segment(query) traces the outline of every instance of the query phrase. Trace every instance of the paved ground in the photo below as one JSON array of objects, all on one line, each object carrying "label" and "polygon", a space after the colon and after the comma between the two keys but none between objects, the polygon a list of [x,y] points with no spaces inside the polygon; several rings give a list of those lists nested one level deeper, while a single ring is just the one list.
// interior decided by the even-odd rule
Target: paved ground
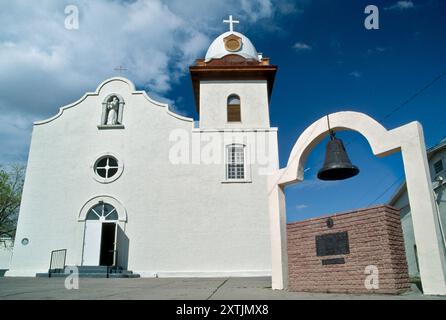
[{"label": "paved ground", "polygon": [[175,279],[171,278],[157,279],[150,278],[132,279],[101,279],[83,278],[79,279],[79,290],[69,290],[65,289],[63,278],[0,278],[0,300],[9,299],[182,299],[186,300],[193,299],[203,300],[210,299],[235,299],[271,300],[276,299],[292,300],[297,299],[431,299],[446,299],[446,297],[429,297],[413,292],[399,296],[377,295],[314,294],[310,293],[298,293],[283,291],[274,291],[270,289],[270,278],[232,278],[226,279],[207,278],[193,279],[187,278]]}]

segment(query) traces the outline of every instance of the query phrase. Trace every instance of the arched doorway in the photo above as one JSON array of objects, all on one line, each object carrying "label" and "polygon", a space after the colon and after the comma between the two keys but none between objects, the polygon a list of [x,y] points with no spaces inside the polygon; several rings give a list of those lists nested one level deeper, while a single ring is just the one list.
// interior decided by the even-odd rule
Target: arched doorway
[{"label": "arched doorway", "polygon": [[103,196],[94,198],[87,202],[80,211],[79,221],[85,222],[82,252],[82,266],[114,266],[118,265],[117,254],[120,245],[123,232],[119,224],[120,221],[125,222],[126,218],[125,208],[115,199],[111,197]]},{"label": "arched doorway", "polygon": [[110,266],[114,264],[114,253],[116,249],[116,223],[118,219],[118,214],[115,207],[107,203],[103,202],[97,204],[91,208],[87,214],[85,228],[82,266],[83,265],[92,266],[100,265],[101,266]]},{"label": "arched doorway", "polygon": [[[432,190],[430,174],[428,166],[422,126],[417,122],[413,122],[389,131],[372,118],[362,113],[346,111],[329,115],[331,128],[335,131],[352,130],[362,134],[368,141],[375,156],[385,156],[395,152],[401,151],[405,170],[409,200],[411,206],[414,231],[419,257],[420,273],[425,294],[446,294],[446,263]],[[313,148],[326,136],[329,130],[326,117],[322,117],[307,128],[299,137],[292,150],[286,167],[279,170],[269,177],[269,202],[271,233],[272,259],[272,289],[283,289],[287,287],[288,279],[287,262],[287,250],[285,197],[284,188],[289,185],[303,181],[305,161]]]}]

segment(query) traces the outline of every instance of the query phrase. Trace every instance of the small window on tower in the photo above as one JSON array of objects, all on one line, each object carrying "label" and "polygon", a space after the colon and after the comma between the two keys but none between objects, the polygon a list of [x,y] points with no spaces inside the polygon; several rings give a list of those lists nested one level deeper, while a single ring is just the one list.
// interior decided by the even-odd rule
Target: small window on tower
[{"label": "small window on tower", "polygon": [[232,145],[227,146],[227,151],[226,174],[226,180],[241,180],[245,179],[245,146],[243,145],[232,144]]},{"label": "small window on tower", "polygon": [[240,96],[236,95],[231,95],[228,97],[227,106],[227,116],[228,122],[241,122]]}]

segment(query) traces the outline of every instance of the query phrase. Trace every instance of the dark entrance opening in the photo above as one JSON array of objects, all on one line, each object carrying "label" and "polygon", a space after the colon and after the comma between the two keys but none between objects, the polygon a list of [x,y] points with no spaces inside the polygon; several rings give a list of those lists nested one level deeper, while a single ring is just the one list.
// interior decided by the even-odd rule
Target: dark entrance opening
[{"label": "dark entrance opening", "polygon": [[101,247],[100,256],[100,266],[112,266],[114,261],[114,254],[116,234],[116,223],[103,223],[102,226]]}]

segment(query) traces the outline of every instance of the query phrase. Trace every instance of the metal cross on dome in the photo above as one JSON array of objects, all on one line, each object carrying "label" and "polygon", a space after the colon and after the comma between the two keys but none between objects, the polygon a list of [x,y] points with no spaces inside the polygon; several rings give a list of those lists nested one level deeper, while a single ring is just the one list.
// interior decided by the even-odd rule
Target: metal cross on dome
[{"label": "metal cross on dome", "polygon": [[233,20],[232,15],[229,15],[229,20],[223,20],[223,23],[228,23],[229,25],[230,32],[233,32],[233,25],[235,24],[237,24],[241,21],[236,20]]}]

